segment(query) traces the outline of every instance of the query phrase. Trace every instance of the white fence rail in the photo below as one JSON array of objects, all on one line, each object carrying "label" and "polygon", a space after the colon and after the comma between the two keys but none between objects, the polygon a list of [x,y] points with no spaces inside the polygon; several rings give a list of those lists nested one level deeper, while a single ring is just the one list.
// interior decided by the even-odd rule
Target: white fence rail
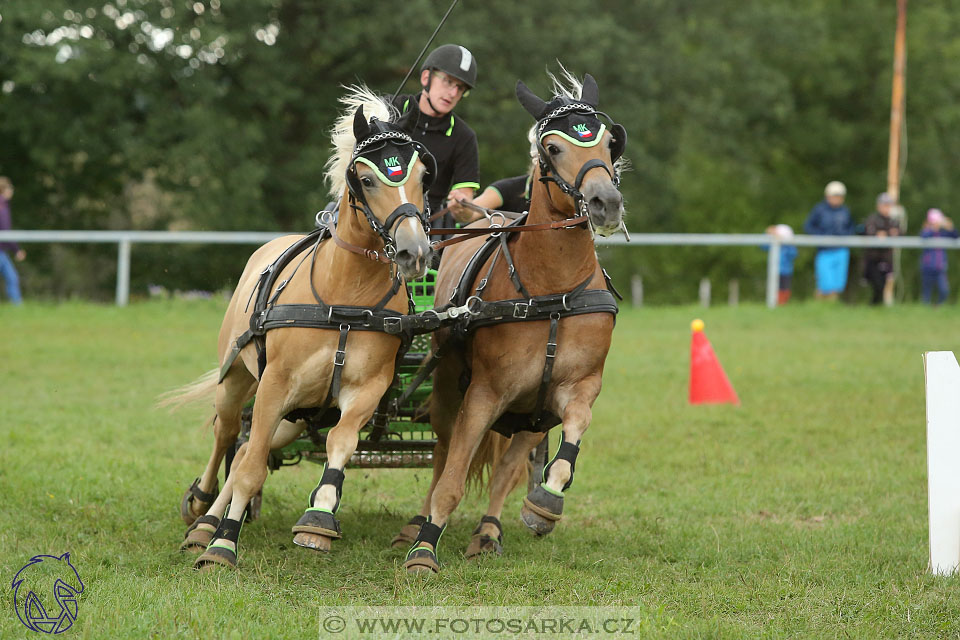
[{"label": "white fence rail", "polygon": [[[960,239],[905,237],[825,236],[796,236],[787,244],[767,234],[632,234],[629,245],[623,236],[597,239],[597,244],[603,246],[742,246],[769,247],[766,284],[766,304],[772,308],[776,306],[779,281],[780,248],[785,244],[801,247],[825,247],[876,248],[885,247],[915,249],[935,248],[960,249]],[[125,306],[129,300],[131,249],[133,244],[242,244],[259,245],[278,237],[290,234],[277,232],[127,231],[13,230],[0,232],[0,242],[9,241],[28,243],[105,243],[118,245],[118,262],[116,292],[116,305]]]}]

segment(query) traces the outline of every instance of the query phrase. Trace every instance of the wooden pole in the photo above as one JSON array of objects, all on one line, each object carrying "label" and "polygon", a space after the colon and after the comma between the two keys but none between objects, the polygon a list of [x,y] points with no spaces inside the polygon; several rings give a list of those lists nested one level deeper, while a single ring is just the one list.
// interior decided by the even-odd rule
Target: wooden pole
[{"label": "wooden pole", "polygon": [[904,85],[905,65],[905,35],[907,0],[897,0],[897,20],[895,40],[890,127],[890,141],[888,161],[887,191],[895,202],[899,203],[900,197],[900,157],[902,126],[905,103],[905,89]]}]

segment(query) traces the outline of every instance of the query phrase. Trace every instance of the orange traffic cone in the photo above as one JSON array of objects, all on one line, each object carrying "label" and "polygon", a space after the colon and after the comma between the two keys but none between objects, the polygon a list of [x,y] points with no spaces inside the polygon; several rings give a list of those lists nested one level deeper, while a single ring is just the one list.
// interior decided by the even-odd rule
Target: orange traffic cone
[{"label": "orange traffic cone", "polygon": [[703,332],[704,324],[702,320],[696,319],[691,323],[692,335],[690,371],[689,400],[690,404],[700,404],[729,403],[739,405],[740,401],[713,350],[709,341]]}]

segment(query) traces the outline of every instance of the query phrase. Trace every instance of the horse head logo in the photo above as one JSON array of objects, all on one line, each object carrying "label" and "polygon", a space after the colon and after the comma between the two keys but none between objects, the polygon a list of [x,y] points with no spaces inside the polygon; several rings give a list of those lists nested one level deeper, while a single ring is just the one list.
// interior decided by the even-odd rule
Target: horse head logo
[{"label": "horse head logo", "polygon": [[77,616],[79,595],[83,592],[84,586],[75,567],[70,562],[70,553],[65,553],[60,556],[40,555],[32,557],[28,563],[18,571],[12,582],[11,587],[14,591],[14,600],[17,616],[24,625],[33,631],[50,634],[58,634],[70,628]]}]

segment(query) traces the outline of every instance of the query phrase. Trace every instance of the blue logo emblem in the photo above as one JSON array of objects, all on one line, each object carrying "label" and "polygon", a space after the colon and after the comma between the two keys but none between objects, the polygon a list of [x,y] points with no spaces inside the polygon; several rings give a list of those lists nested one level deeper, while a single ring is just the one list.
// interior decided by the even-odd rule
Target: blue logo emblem
[{"label": "blue logo emblem", "polygon": [[12,582],[11,587],[14,591],[14,601],[17,615],[21,622],[32,631],[49,634],[58,634],[70,628],[77,617],[79,595],[84,591],[84,586],[75,567],[70,562],[70,553],[65,553],[61,556],[40,555],[32,557],[28,563],[18,571]]}]

